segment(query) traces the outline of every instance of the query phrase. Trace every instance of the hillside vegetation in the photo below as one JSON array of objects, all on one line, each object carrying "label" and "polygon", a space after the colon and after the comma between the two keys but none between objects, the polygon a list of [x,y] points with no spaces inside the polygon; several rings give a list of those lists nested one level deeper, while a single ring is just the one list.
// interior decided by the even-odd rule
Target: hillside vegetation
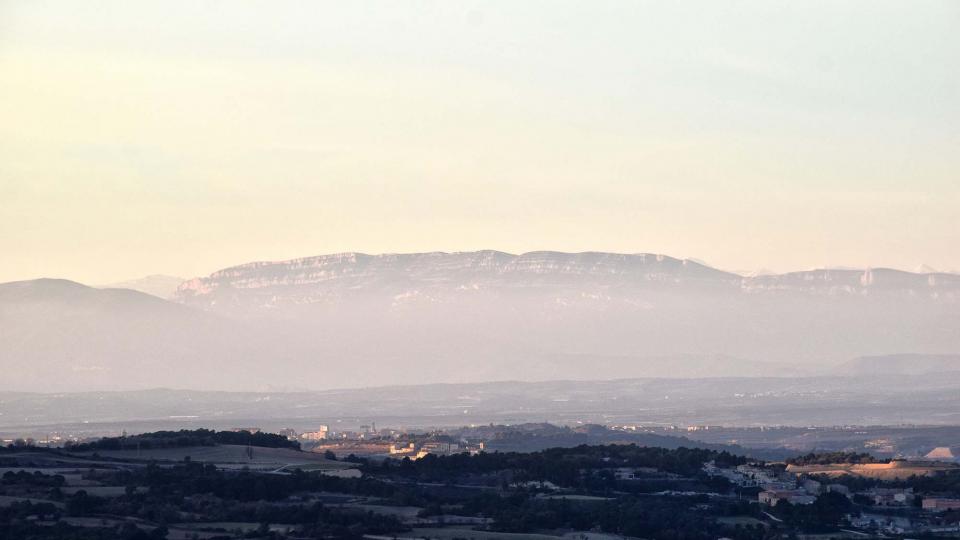
[{"label": "hillside vegetation", "polygon": [[300,444],[277,434],[259,432],[253,433],[246,431],[219,431],[204,429],[195,430],[160,431],[123,437],[106,437],[96,441],[77,444],[67,444],[66,449],[70,451],[84,452],[89,451],[111,451],[137,448],[145,450],[154,449],[225,445],[242,445],[255,447],[300,449]]}]

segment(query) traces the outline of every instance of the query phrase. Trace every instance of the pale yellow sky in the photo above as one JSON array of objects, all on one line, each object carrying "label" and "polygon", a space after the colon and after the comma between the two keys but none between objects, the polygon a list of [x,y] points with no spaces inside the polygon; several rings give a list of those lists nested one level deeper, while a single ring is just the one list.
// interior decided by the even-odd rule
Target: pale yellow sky
[{"label": "pale yellow sky", "polygon": [[101,283],[155,273],[192,277],[238,263],[342,251],[393,252],[476,249],[653,252],[701,259],[721,268],[790,270],[825,265],[960,268],[960,4],[953,2],[429,2],[0,2],[0,281],[51,276]]}]

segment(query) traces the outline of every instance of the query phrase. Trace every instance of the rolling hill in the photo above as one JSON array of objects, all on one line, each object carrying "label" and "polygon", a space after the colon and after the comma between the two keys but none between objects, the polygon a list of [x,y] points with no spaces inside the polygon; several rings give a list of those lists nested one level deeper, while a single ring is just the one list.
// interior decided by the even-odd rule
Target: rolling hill
[{"label": "rolling hill", "polygon": [[128,289],[96,289],[66,280],[42,279],[0,284],[0,368],[4,374],[3,388],[10,390],[39,389],[49,391],[82,390],[186,385],[213,389],[253,385],[264,372],[260,361],[263,342],[244,324]]},{"label": "rolling hill", "polygon": [[154,274],[142,278],[113,283],[97,287],[99,288],[120,288],[129,289],[141,292],[165,299],[169,299],[177,290],[179,286],[184,280],[183,278],[158,274]]}]

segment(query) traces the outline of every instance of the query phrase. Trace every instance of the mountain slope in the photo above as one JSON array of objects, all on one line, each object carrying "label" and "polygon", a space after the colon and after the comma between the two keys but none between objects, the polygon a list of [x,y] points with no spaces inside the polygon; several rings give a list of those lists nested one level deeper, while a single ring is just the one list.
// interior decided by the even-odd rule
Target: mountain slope
[{"label": "mountain slope", "polygon": [[119,288],[130,289],[161,298],[168,299],[175,293],[180,284],[185,281],[183,278],[157,274],[141,278],[130,280],[100,286],[97,288]]},{"label": "mountain slope", "polygon": [[138,292],[125,289],[96,289],[66,280],[42,279],[0,284],[0,369],[4,374],[3,389],[71,390],[153,387],[159,385],[182,385],[186,382],[192,387],[215,388],[252,386],[257,379],[257,365],[250,353],[258,341],[249,337],[242,324]]}]

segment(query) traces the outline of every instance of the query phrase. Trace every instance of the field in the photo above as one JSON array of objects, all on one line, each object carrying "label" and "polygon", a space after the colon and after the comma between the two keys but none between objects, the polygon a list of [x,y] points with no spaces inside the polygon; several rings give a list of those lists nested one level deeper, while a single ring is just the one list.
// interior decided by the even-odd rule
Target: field
[{"label": "field", "polygon": [[[77,517],[67,516],[60,519],[64,522],[74,526],[88,528],[115,527],[127,522],[131,522],[146,531],[151,531],[156,527],[141,520],[100,517]],[[223,537],[223,532],[202,531],[199,526],[204,524],[176,524],[168,527],[167,540],[203,540]],[[231,525],[230,530],[238,529],[246,531],[255,530],[258,525],[243,523],[211,523],[210,526]]]},{"label": "field", "polygon": [[[250,449],[252,456],[248,455],[248,447],[237,445],[220,445],[162,449],[102,451],[96,453],[102,457],[127,460],[146,461],[153,460],[171,462],[181,461],[188,457],[192,460],[212,463],[225,469],[246,467],[254,470],[267,471],[284,469],[289,470],[302,465],[304,469],[315,470],[329,470],[333,471],[353,468],[353,464],[329,460],[319,454],[284,448],[272,448],[254,447]],[[77,455],[93,458],[93,451]]]},{"label": "field", "polygon": [[756,526],[758,525],[766,527],[768,524],[761,520],[752,517],[744,516],[737,516],[735,517],[722,517],[718,518],[718,522],[733,526],[739,525]]},{"label": "field", "polygon": [[441,524],[465,526],[485,525],[491,522],[490,518],[467,516],[448,514],[441,516],[419,517],[422,507],[406,506],[391,506],[376,504],[354,503],[338,504],[337,509],[350,509],[395,517],[403,523],[412,526],[427,526]]},{"label": "field", "polygon": [[83,471],[89,470],[89,467],[82,470],[75,467],[63,468],[48,467],[44,468],[33,468],[25,467],[21,468],[15,467],[4,467],[0,469],[0,476],[8,472],[17,472],[22,471],[33,474],[38,472],[47,475],[60,475],[64,477],[65,485],[81,487],[84,486],[98,486],[99,484],[82,478]]},{"label": "field", "polygon": [[0,507],[8,506],[14,503],[28,501],[34,504],[45,503],[49,503],[61,508],[65,507],[62,503],[51,501],[33,498],[0,495]]},{"label": "field", "polygon": [[850,475],[889,481],[894,480],[904,480],[914,476],[932,476],[946,472],[960,470],[960,466],[953,463],[929,462],[916,462],[895,460],[889,463],[849,464],[844,463],[821,465],[789,465],[786,471],[798,474],[820,474],[832,476]]},{"label": "field", "polygon": [[474,530],[469,528],[457,527],[444,527],[440,528],[415,528],[410,532],[396,538],[443,540],[453,540],[457,539],[472,540],[622,540],[622,536],[583,531],[577,531],[558,536],[541,534],[507,533]]},{"label": "field", "polygon": [[[88,495],[102,497],[118,497],[123,496],[126,492],[126,486],[82,486],[78,487],[65,487],[61,488],[62,493],[66,495],[72,495],[80,491],[85,491]],[[138,486],[135,491],[142,493],[148,490],[142,486]]]},{"label": "field", "polygon": [[505,533],[482,531],[478,531],[467,528],[459,528],[448,527],[444,528],[414,528],[410,533],[406,533],[402,538],[407,538],[439,540],[452,540],[456,539],[475,540],[558,540],[562,537],[538,534]]},{"label": "field", "polygon": [[587,495],[567,494],[563,494],[561,495],[543,495],[538,498],[553,500],[566,500],[576,502],[602,502],[614,500],[613,498]]},{"label": "field", "polygon": [[337,506],[340,508],[350,508],[373,513],[392,516],[397,518],[404,522],[415,521],[422,508],[411,506],[391,506],[371,504],[361,504],[350,503]]},{"label": "field", "polygon": [[[191,523],[182,523],[174,524],[170,527],[186,530],[197,531],[234,531],[239,530],[245,532],[255,531],[262,525],[257,522],[195,522]],[[268,525],[269,530],[284,533],[296,527],[292,525],[276,524]]]}]

